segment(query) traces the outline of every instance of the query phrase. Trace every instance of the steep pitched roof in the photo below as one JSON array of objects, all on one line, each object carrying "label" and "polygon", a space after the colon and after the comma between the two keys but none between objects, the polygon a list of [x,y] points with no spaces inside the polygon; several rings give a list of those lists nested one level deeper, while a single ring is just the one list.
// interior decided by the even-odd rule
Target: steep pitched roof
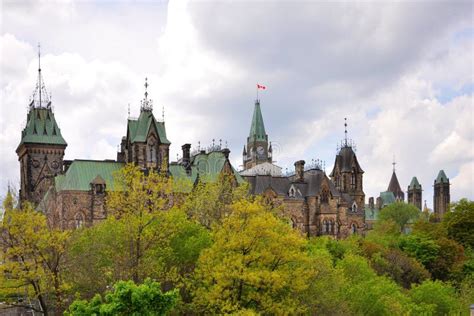
[{"label": "steep pitched roof", "polygon": [[156,128],[161,143],[166,144],[170,144],[170,142],[167,138],[166,133],[164,122],[160,122],[156,120],[152,112],[147,110],[142,110],[138,119],[128,119],[128,131],[131,143],[138,142],[145,142],[151,128]]},{"label": "steep pitched roof", "polygon": [[418,181],[417,177],[413,177],[408,187],[409,190],[416,189],[421,189],[421,186],[419,182]]},{"label": "steep pitched roof", "polygon": [[437,177],[435,181],[435,184],[440,183],[448,183],[449,181],[449,180],[446,175],[444,171],[445,170],[440,170]]},{"label": "steep pitched roof", "polygon": [[91,189],[90,184],[95,181],[104,182],[108,190],[114,190],[114,173],[123,167],[126,164],[113,161],[76,160],[74,160],[64,175],[62,174],[55,177],[55,188],[57,192],[69,190],[88,191]]},{"label": "steep pitched roof", "polygon": [[396,197],[403,198],[404,196],[404,195],[403,191],[402,191],[397,177],[395,171],[393,171],[389,185],[387,191],[393,192],[395,196]]},{"label": "steep pitched roof", "polygon": [[249,141],[266,141],[267,139],[267,135],[265,131],[264,123],[259,101],[257,100],[255,103],[254,111],[249,134]]},{"label": "steep pitched roof", "polygon": [[331,177],[334,176],[334,173],[337,165],[338,169],[339,167],[340,172],[351,172],[353,166],[356,168],[357,172],[361,172],[362,173],[364,172],[360,166],[358,162],[357,157],[351,146],[345,145],[347,146],[342,147],[338,154],[336,156],[334,167],[330,175]]},{"label": "steep pitched roof", "polygon": [[62,136],[59,128],[51,108],[41,107],[39,108],[31,108],[28,113],[26,126],[23,130],[20,145],[28,143],[62,145],[66,146],[67,144]]}]

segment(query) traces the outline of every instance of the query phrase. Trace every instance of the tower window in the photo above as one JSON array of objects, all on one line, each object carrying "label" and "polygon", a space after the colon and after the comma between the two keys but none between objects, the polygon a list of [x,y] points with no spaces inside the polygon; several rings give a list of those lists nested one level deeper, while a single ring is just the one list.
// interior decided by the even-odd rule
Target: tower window
[{"label": "tower window", "polygon": [[352,189],[355,189],[356,185],[356,175],[354,169],[351,174],[351,185]]},{"label": "tower window", "polygon": [[352,212],[355,212],[353,213],[357,212],[357,205],[355,201],[352,205]]},{"label": "tower window", "polygon": [[322,224],[322,234],[326,234],[328,230],[328,224],[327,220],[324,220]]},{"label": "tower window", "polygon": [[357,228],[355,224],[352,224],[351,227],[352,234],[356,234],[357,232]]},{"label": "tower window", "polygon": [[324,188],[321,194],[321,203],[328,203],[329,198],[329,194],[327,189],[325,188]]}]

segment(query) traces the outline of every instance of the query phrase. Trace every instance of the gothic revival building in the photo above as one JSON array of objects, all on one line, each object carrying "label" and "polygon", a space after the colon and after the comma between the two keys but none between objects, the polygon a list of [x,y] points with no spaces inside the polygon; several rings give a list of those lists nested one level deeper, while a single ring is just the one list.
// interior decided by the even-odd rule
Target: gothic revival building
[{"label": "gothic revival building", "polygon": [[63,160],[67,144],[62,136],[43,82],[41,67],[39,69],[37,86],[28,109],[26,125],[22,132],[20,143],[17,149],[21,175],[20,202],[28,201],[46,213],[50,224],[64,229],[90,225],[105,219],[107,215],[106,200],[106,192],[114,189],[114,174],[127,163],[133,163],[138,166],[145,172],[152,170],[159,170],[172,176],[192,182],[214,180],[222,173],[233,174],[237,184],[244,181],[229,162],[229,149],[217,146],[191,153],[189,144],[183,145],[183,157],[179,162],[169,163],[169,152],[170,142],[167,137],[164,120],[157,120],[153,114],[152,100],[148,98],[147,83],[145,81],[145,96],[141,103],[139,118],[129,118],[125,135],[122,139],[120,149],[117,155],[117,160]]},{"label": "gothic revival building", "polygon": [[[154,117],[152,100],[148,98],[148,82],[145,80],[145,91],[138,118],[128,118],[125,135],[122,139],[116,160],[64,160],[67,144],[62,135],[45,88],[40,66],[37,85],[28,109],[26,124],[21,134],[21,139],[16,151],[20,164],[20,202],[29,201],[45,212],[51,224],[65,229],[95,224],[107,217],[106,197],[107,191],[114,190],[114,174],[129,162],[137,165],[145,172],[156,170],[194,184],[200,181],[214,181],[223,173],[233,175],[236,185],[248,181],[250,193],[263,196],[271,203],[281,205],[294,226],[309,236],[328,235],[339,239],[355,233],[363,234],[377,219],[378,212],[385,206],[397,201],[405,200],[394,168],[387,191],[381,193],[374,204],[374,198],[369,198],[369,204],[365,206],[365,194],[363,188],[363,172],[352,144],[347,138],[347,123],[345,123],[345,138],[337,152],[331,173],[327,175],[319,159],[306,164],[304,160],[295,161],[294,173],[282,175],[282,168],[274,164],[272,147],[266,132],[260,102],[255,101],[250,131],[243,149],[243,169],[239,174],[229,161],[230,150],[220,144],[191,151],[191,144],[182,145],[182,158],[170,163],[169,151],[171,143],[167,137],[164,119],[159,120]],[[434,182],[434,211],[440,218],[447,212],[450,200],[450,184],[442,169]],[[415,176],[408,187],[408,201],[421,209],[422,188]]]},{"label": "gothic revival building", "polygon": [[364,211],[363,173],[351,144],[346,139],[336,156],[333,170],[329,176],[324,171],[321,162],[317,161],[307,164],[302,160],[295,162],[295,172],[290,175],[281,175],[281,168],[273,164],[272,157],[272,149],[266,133],[260,103],[257,99],[255,106],[246,147],[244,146],[243,158],[244,170],[240,173],[245,180],[249,182],[251,194],[262,195],[273,203],[282,205],[285,211],[291,220],[293,226],[298,228],[309,236],[327,235],[337,238],[343,238],[354,233],[361,233],[365,232]]}]

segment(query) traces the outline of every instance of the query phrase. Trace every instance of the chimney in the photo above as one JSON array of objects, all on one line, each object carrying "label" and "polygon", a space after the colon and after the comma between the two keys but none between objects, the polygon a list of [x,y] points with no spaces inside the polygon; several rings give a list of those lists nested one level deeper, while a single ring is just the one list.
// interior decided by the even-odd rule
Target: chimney
[{"label": "chimney", "polygon": [[296,162],[295,163],[295,171],[296,181],[303,182],[304,180],[304,168],[305,162],[304,160],[300,160]]},{"label": "chimney", "polygon": [[228,148],[224,148],[223,150],[222,148],[222,153],[223,153],[227,161],[229,158],[230,150]]},{"label": "chimney", "polygon": [[382,207],[382,201],[381,197],[377,197],[376,202],[377,206],[377,210],[378,209],[380,210]]},{"label": "chimney", "polygon": [[190,152],[191,144],[185,144],[183,145],[182,146],[182,164],[185,168],[187,171],[191,169],[190,160]]},{"label": "chimney", "polygon": [[371,197],[369,199],[369,207],[370,209],[374,209],[374,199],[375,198]]}]

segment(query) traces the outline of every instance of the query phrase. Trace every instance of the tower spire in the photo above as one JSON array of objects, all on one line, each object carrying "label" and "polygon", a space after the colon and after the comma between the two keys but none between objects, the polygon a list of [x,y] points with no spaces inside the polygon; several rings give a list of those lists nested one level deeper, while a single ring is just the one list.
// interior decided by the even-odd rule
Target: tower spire
[{"label": "tower spire", "polygon": [[38,107],[40,108],[44,107],[49,108],[51,107],[51,98],[48,94],[45,87],[43,77],[42,79],[41,66],[41,47],[39,42],[38,45],[38,76],[36,85],[35,90],[32,95],[30,104],[30,108],[34,107]]},{"label": "tower spire", "polygon": [[396,163],[395,159],[395,155],[393,155],[393,163],[392,161],[393,168],[393,170],[394,174],[396,169],[395,168]]}]

